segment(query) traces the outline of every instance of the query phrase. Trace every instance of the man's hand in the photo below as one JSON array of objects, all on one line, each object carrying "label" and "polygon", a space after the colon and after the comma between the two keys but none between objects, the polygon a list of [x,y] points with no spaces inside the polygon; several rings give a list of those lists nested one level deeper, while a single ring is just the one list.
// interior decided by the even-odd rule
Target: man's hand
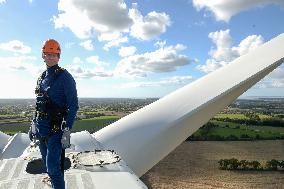
[{"label": "man's hand", "polygon": [[63,131],[63,133],[61,141],[62,147],[63,149],[70,148],[71,144],[70,143],[70,137],[71,131],[66,129]]},{"label": "man's hand", "polygon": [[36,128],[34,121],[32,121],[31,124],[28,134],[30,140],[33,141],[35,138],[36,132],[35,129],[36,131],[35,126]]},{"label": "man's hand", "polygon": [[30,140],[33,141],[33,136],[34,138],[32,131],[31,126],[28,132],[28,135]]}]

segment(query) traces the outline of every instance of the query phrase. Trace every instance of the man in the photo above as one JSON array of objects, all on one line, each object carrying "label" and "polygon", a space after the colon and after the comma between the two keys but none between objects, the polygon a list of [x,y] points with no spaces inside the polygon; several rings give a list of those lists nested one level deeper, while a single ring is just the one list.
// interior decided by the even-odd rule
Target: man
[{"label": "man", "polygon": [[47,173],[50,178],[51,184],[54,189],[65,189],[64,174],[64,170],[60,167],[62,166],[61,159],[61,153],[65,153],[64,149],[70,147],[70,133],[78,108],[78,102],[76,84],[71,74],[64,69],[58,66],[61,53],[61,49],[59,43],[53,39],[49,39],[44,42],[42,49],[42,57],[46,65],[46,69],[39,78],[37,82],[36,92],[36,109],[35,114],[30,131],[30,135],[31,141],[34,137],[40,140],[39,146],[43,162],[46,167]]}]

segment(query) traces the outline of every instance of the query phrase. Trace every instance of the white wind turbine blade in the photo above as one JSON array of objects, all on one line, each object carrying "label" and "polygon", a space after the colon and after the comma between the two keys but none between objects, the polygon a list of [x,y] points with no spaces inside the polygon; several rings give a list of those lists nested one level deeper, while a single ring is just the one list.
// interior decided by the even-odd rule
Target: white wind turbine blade
[{"label": "white wind turbine blade", "polygon": [[10,137],[10,136],[0,131],[0,155],[1,157],[1,152],[4,148],[8,142]]},{"label": "white wind turbine blade", "polygon": [[281,64],[284,60],[284,34],[282,34],[245,55],[235,60],[228,65],[221,68],[214,72],[209,74],[147,106],[125,117],[95,133],[94,136],[105,148],[112,149],[118,152],[129,166],[138,176],[142,175],[178,146],[182,142],[204,124],[217,113],[232,102],[243,93]]}]

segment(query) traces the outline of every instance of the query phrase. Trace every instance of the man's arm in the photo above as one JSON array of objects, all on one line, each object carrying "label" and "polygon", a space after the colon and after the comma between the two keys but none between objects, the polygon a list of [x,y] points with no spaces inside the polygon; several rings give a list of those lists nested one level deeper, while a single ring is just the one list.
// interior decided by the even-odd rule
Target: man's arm
[{"label": "man's arm", "polygon": [[64,93],[66,97],[67,108],[66,125],[67,128],[72,129],[72,125],[73,125],[78,108],[78,99],[77,94],[76,83],[71,74],[67,72],[66,74],[66,78],[64,78]]}]

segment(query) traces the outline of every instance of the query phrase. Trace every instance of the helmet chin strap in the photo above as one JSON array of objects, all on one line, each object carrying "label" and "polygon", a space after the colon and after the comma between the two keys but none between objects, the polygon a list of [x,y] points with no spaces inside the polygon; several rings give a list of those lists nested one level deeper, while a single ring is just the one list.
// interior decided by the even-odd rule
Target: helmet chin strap
[{"label": "helmet chin strap", "polygon": [[48,66],[47,62],[44,60],[45,63],[47,68],[51,67],[49,66]]},{"label": "helmet chin strap", "polygon": [[46,61],[44,60],[45,63],[47,68],[49,68],[49,67]]}]

